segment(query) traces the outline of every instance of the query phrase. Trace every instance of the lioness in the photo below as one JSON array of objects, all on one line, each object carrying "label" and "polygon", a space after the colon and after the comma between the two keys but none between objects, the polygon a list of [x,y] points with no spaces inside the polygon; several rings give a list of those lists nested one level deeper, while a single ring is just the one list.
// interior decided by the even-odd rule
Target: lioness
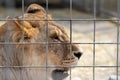
[{"label": "lioness", "polygon": [[[45,80],[46,78],[56,80],[61,80],[67,76],[68,74],[64,72],[66,72],[70,69],[70,65],[76,65],[82,53],[79,50],[78,45],[72,44],[70,44],[70,40],[65,30],[60,26],[53,21],[52,22],[52,17],[48,14],[47,16],[45,9],[39,5],[35,4],[31,4],[33,5],[30,5],[24,14],[24,22],[23,20],[22,22],[23,16],[20,16],[13,18],[8,17],[8,19],[6,23],[1,26],[0,27],[0,43],[2,43],[0,46],[0,67],[1,65],[0,72],[0,80]],[[70,51],[72,50],[72,52],[70,55]],[[58,78],[57,75],[60,75]],[[46,75],[47,73],[47,77]]]}]

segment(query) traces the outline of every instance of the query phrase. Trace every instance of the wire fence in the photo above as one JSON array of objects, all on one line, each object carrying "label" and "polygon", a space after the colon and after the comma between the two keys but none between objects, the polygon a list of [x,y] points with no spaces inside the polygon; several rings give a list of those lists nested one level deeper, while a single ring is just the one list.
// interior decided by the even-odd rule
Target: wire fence
[{"label": "wire fence", "polygon": [[[75,1],[71,0],[69,2],[70,11],[69,9],[70,17],[70,19],[62,19],[48,20],[48,19],[43,21],[47,21],[46,22],[46,41],[44,42],[24,42],[24,34],[25,34],[23,30],[22,32],[22,42],[17,43],[13,42],[4,42],[6,43],[0,42],[0,45],[8,45],[21,44],[23,45],[22,48],[22,65],[20,66],[0,66],[0,68],[22,68],[21,75],[21,79],[19,80],[24,80],[23,75],[24,77],[24,68],[45,68],[46,70],[46,80],[48,80],[48,69],[50,68],[54,68],[58,67],[58,68],[61,66],[52,66],[48,65],[48,60],[49,48],[49,44],[69,44],[70,46],[70,56],[72,56],[72,44],[91,44],[93,47],[93,65],[89,66],[90,65],[86,66],[63,66],[65,67],[69,67],[70,69],[70,75],[69,80],[72,80],[71,76],[72,70],[71,69],[75,67],[76,68],[82,68],[80,67],[86,68],[90,68],[88,67],[92,68],[93,77],[94,78],[89,80],[96,80],[95,75],[96,77],[96,68],[100,68],[104,67],[107,68],[111,67],[116,69],[116,79],[114,80],[120,80],[119,75],[120,74],[119,71],[120,67],[119,62],[120,61],[119,58],[120,52],[119,54],[120,37],[119,39],[120,33],[119,34],[120,28],[119,30],[120,26],[120,0],[116,0],[117,2],[117,10],[116,8],[117,12],[117,16],[115,12],[115,16],[118,18],[114,20],[112,19],[97,19],[96,17],[98,12],[99,13],[101,14],[101,12],[106,14],[108,13],[113,16],[114,16],[113,10],[111,13],[108,9],[108,11],[103,8],[101,4],[105,3],[104,2],[104,0],[94,0],[92,1],[88,0],[84,0],[84,1],[86,4],[87,5],[84,5],[86,10],[90,10],[89,9],[87,4],[86,1],[90,2],[93,7],[94,8],[91,8],[93,12],[94,16],[93,14],[93,19],[74,19],[71,17],[75,14],[72,13],[73,9],[73,2]],[[24,54],[25,50],[24,46],[26,44],[45,44],[46,46],[46,66],[42,65],[44,66],[24,66]],[[48,26],[49,28],[48,23],[48,21],[69,21],[70,25],[70,31],[69,29],[70,35],[69,33],[70,37],[70,42],[59,43],[55,42],[49,42],[48,39]],[[73,21],[93,21],[94,25],[93,36],[92,42],[73,42],[72,39],[73,35],[72,37],[73,26],[72,25]],[[116,63],[116,65],[112,66],[100,66],[96,65],[96,45],[98,44],[112,44],[116,45],[116,51],[115,55],[117,56]],[[117,21],[118,25],[117,23],[117,29],[116,31],[117,35],[116,37],[117,41],[115,42],[96,42],[96,22],[98,21]],[[25,4],[24,2],[26,1],[22,0],[22,18],[21,22],[22,21],[23,28],[24,30],[24,21],[36,21],[34,20],[28,20],[24,19],[25,8],[24,4]],[[48,17],[47,15],[49,11],[49,0],[46,0],[46,10],[47,12],[46,17]],[[6,21],[6,19],[0,19],[0,21]],[[98,9],[97,3],[98,5],[98,1],[100,6]],[[35,20],[37,21],[41,21],[43,20]],[[70,63],[72,63],[71,61],[70,59]],[[62,65],[61,67],[63,67]],[[9,80],[8,78],[7,80]],[[112,78],[111,80],[113,80]]]}]

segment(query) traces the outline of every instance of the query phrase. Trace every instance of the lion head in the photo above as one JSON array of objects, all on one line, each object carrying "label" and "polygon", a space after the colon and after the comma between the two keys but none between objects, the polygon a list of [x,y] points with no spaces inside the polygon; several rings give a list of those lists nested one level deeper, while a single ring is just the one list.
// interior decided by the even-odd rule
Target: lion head
[{"label": "lion head", "polygon": [[[39,5],[35,4],[33,4],[29,6],[25,14],[24,13],[24,18],[21,16],[14,18],[12,18],[8,17],[8,21],[3,25],[0,28],[0,41],[3,43],[11,43],[11,46],[10,44],[7,46],[4,44],[0,46],[0,55],[3,57],[0,57],[0,65],[5,66],[40,66],[44,67],[49,66],[54,68],[50,69],[52,68],[49,69],[50,72],[59,71],[64,73],[64,72],[69,70],[71,65],[76,65],[82,54],[79,49],[78,45],[74,44],[72,44],[69,37],[63,27],[54,22],[51,16],[52,15],[46,14],[46,13],[45,9]],[[27,71],[33,71],[30,69],[24,69]],[[37,71],[33,69],[34,73],[37,72]],[[46,69],[41,69],[39,70],[43,71]]]}]

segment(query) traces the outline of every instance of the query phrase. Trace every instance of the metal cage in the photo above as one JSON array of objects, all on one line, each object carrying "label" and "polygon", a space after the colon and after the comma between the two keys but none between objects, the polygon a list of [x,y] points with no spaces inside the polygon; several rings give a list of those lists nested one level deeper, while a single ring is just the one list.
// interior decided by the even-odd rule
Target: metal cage
[{"label": "metal cage", "polygon": [[[79,65],[73,67],[77,68],[90,68],[92,72],[92,79],[88,79],[90,80],[97,80],[96,75],[96,69],[99,68],[114,68],[116,75],[111,77],[107,79],[110,80],[120,80],[120,71],[119,73],[120,67],[120,50],[119,52],[120,44],[120,26],[120,0],[115,0],[115,7],[111,7],[113,8],[112,10],[109,10],[109,6],[107,6],[104,2],[105,0],[73,0],[67,0],[65,1],[69,7],[68,13],[69,17],[70,18],[63,18],[55,19],[53,20],[59,22],[59,21],[63,22],[65,21],[69,23],[69,29],[70,43],[63,43],[66,44],[70,44],[70,48],[71,49],[72,49],[72,44],[89,45],[93,46],[92,47],[93,57],[91,59],[93,64],[89,65]],[[96,23],[100,21],[115,21],[117,23],[116,26],[116,41],[114,42],[97,42],[96,39]],[[73,35],[73,30],[72,30],[74,26],[73,27],[73,22],[81,22],[83,21],[86,25],[86,22],[90,21],[93,22],[93,29],[92,33],[93,33],[92,41],[88,42],[87,41],[79,42],[73,42],[72,39]],[[116,49],[116,53],[113,54],[116,56],[116,64],[114,65],[96,65],[96,49],[97,45],[114,45]],[[0,42],[0,45],[5,45],[20,44],[24,45],[25,44],[45,44],[46,46],[46,57],[47,59],[48,53],[48,44],[61,44],[59,43],[49,43],[48,40],[48,26],[46,26],[46,41],[44,42],[25,43],[24,42],[18,43],[14,43],[8,42],[4,43]],[[73,12],[73,8],[76,8],[81,10],[81,9],[88,12],[93,15],[92,18],[73,18],[74,13]],[[48,61],[46,60],[46,66],[36,66],[38,67],[30,66],[0,66],[0,68],[5,68],[20,67],[24,69],[25,68],[45,68],[46,70],[46,75],[47,77],[48,68],[55,68],[51,66],[48,66]],[[20,7],[22,8],[20,13],[23,16],[22,21],[24,21],[24,16],[25,8],[24,4],[25,0],[21,0],[23,2],[19,3],[19,4],[23,5]],[[97,14],[103,15],[107,15],[114,16],[117,18],[97,18]],[[45,0],[46,5],[45,7],[48,14],[49,10],[49,0],[46,0],[46,2]],[[69,66],[70,67],[70,71],[69,80],[72,80],[72,70],[73,66]],[[6,19],[5,18],[1,18],[0,21],[6,21]],[[11,14],[11,13],[10,9],[7,13],[7,15]],[[24,57],[24,48],[22,48],[23,56],[21,57]],[[106,8],[104,8],[102,4],[104,4],[105,7],[106,5]],[[72,51],[70,49],[70,55],[71,55]],[[108,1],[109,0],[106,0],[106,4]],[[114,14],[114,9],[115,9],[116,10]],[[9,8],[9,4],[8,7],[5,9]],[[23,33],[22,31],[23,35],[24,35],[24,30]],[[46,80],[48,80],[47,78],[46,76]],[[23,79],[21,78],[21,80],[25,80]],[[11,1],[15,2],[12,0],[11,0]],[[2,14],[1,17],[3,17]],[[46,25],[48,25],[47,22]],[[88,26],[87,26],[88,28],[90,27]],[[24,62],[24,61],[25,60],[21,61]],[[88,80],[87,79],[83,79],[86,80]],[[75,3],[77,4],[72,4]],[[80,72],[82,73],[81,70]],[[23,76],[22,74],[21,77]],[[78,79],[73,79],[76,80]],[[80,29],[79,27],[78,29]],[[8,1],[9,3],[9,0]],[[23,38],[24,40],[24,37]],[[87,48],[86,49],[87,51]]]}]

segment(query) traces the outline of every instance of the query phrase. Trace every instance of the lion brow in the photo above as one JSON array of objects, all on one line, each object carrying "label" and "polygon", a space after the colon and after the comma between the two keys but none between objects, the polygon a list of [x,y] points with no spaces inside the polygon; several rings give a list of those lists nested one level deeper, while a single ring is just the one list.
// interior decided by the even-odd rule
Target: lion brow
[{"label": "lion brow", "polygon": [[33,9],[31,10],[30,10],[26,13],[35,13],[40,11],[40,9]]}]

